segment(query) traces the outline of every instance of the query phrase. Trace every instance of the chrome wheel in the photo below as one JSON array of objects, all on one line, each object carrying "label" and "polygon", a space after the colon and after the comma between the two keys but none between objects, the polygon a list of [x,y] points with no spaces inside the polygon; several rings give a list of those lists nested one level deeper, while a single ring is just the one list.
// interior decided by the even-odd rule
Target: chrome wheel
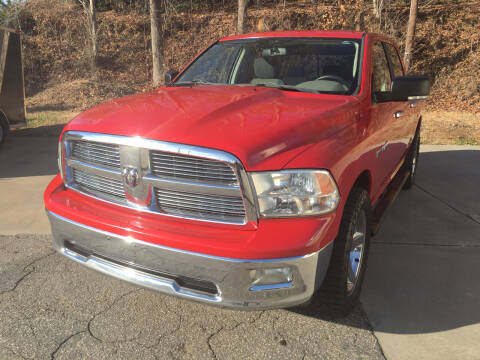
[{"label": "chrome wheel", "polygon": [[414,176],[416,169],[417,155],[416,153],[414,157],[413,157],[411,169],[411,175],[413,178],[413,174]]},{"label": "chrome wheel", "polygon": [[353,229],[352,239],[349,252],[349,257],[347,273],[347,289],[348,293],[352,293],[355,290],[358,280],[362,264],[364,250],[365,248],[365,242],[367,226],[365,210],[361,209],[359,214],[354,225]]},{"label": "chrome wheel", "polygon": [[412,159],[410,173],[410,177],[413,179],[415,175],[417,164],[419,149],[419,144],[415,144],[415,152]]}]

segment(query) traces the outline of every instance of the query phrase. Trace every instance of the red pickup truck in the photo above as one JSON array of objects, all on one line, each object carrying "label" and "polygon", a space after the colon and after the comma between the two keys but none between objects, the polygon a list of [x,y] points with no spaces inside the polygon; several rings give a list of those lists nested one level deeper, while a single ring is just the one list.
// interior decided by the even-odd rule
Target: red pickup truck
[{"label": "red pickup truck", "polygon": [[429,92],[428,78],[405,75],[398,51],[392,40],[376,34],[340,31],[289,31],[241,35],[220,39],[208,47],[181,72],[167,71],[165,87],[101,104],[79,115],[67,124],[60,138],[58,158],[60,172],[47,187],[44,198],[54,237],[54,246],[62,254],[88,267],[124,280],[169,294],[210,304],[243,309],[262,309],[295,306],[316,298],[336,312],[349,313],[358,298],[367,263],[370,238],[378,227],[382,215],[401,189],[412,186],[415,176],[420,137],[419,100],[425,99]]}]

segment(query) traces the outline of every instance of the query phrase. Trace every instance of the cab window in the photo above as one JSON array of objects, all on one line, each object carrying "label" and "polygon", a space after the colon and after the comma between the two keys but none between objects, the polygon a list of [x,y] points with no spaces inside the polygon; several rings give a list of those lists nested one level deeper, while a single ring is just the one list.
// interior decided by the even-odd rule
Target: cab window
[{"label": "cab window", "polygon": [[384,42],[385,48],[389,57],[392,71],[393,78],[397,77],[402,76],[404,75],[402,66],[401,61],[397,52],[397,51],[393,45]]}]

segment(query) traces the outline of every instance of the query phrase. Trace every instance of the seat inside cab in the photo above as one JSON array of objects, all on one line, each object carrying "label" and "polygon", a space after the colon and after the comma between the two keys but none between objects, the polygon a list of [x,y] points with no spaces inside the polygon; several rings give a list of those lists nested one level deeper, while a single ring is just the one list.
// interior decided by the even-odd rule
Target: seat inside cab
[{"label": "seat inside cab", "polygon": [[335,93],[348,91],[353,85],[358,66],[358,44],[346,41],[341,44],[330,45],[326,44],[296,44],[291,46],[266,48],[261,49],[250,47],[243,48],[236,62],[231,79],[231,83],[238,84],[246,84],[271,86],[280,85],[287,85],[299,88],[322,92],[330,92]]}]

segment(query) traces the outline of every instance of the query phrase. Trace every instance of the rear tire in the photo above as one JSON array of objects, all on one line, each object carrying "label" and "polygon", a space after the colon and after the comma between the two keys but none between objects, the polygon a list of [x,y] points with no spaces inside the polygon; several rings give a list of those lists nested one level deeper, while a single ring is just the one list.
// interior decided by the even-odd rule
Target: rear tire
[{"label": "rear tire", "polygon": [[0,146],[3,144],[8,134],[9,130],[9,126],[7,121],[1,113],[0,114]]},{"label": "rear tire", "polygon": [[411,147],[405,163],[405,170],[411,172],[407,180],[404,185],[403,189],[407,190],[412,188],[415,182],[416,175],[418,166],[419,155],[420,139],[420,133],[417,133],[411,145]]},{"label": "rear tire", "polygon": [[314,296],[314,303],[318,302],[326,307],[330,314],[337,316],[345,316],[349,314],[358,302],[367,263],[370,244],[371,226],[371,207],[369,193],[364,189],[356,186],[350,194],[345,207],[338,236],[334,242],[332,255],[325,279],[319,290]]}]

